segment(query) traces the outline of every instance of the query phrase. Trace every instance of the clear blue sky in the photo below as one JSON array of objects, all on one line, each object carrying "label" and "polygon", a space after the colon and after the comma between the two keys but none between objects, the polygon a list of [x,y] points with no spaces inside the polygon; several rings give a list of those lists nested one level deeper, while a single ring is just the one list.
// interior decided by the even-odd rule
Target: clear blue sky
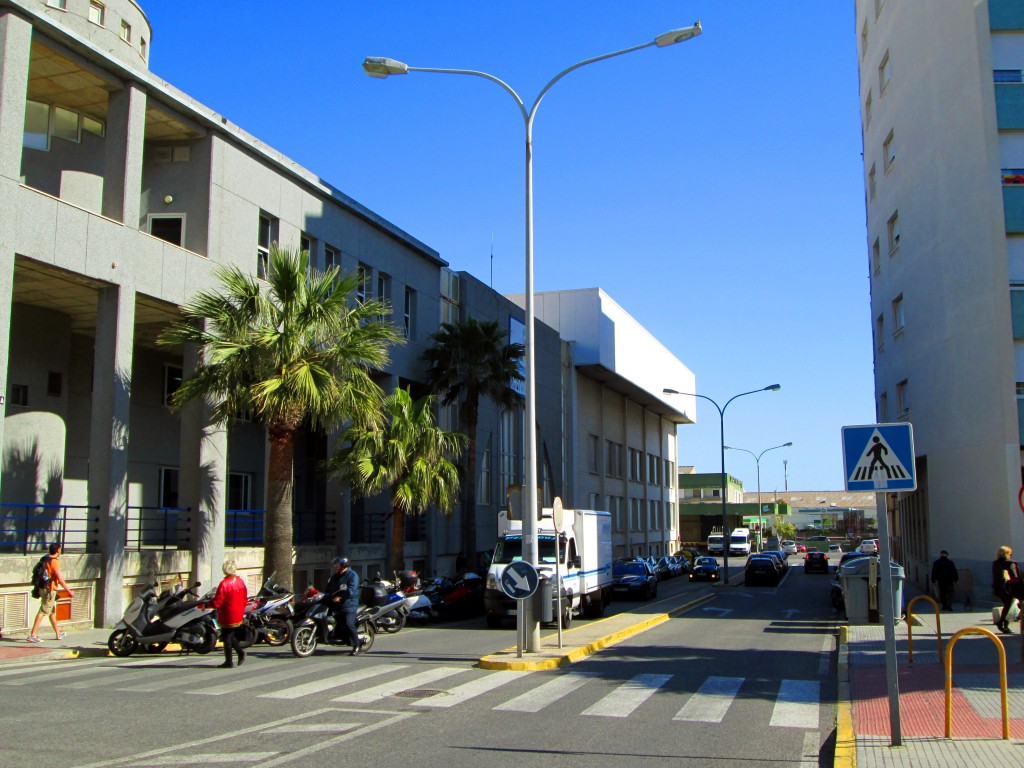
[{"label": "clear blue sky", "polygon": [[[792,440],[794,447],[769,453],[761,461],[762,490],[784,489],[783,458],[788,458],[790,490],[835,490],[843,488],[840,426],[874,422],[868,275],[853,3],[815,0],[779,3],[715,0],[622,2],[618,0],[355,3],[334,0],[165,2],[140,0],[153,26],[151,70],[435,249],[456,269],[489,281],[504,294],[524,291],[523,123],[509,94],[479,78],[420,73],[378,81],[365,76],[360,65],[366,55],[388,56],[416,66],[483,70],[508,82],[530,104],[551,77],[577,61],[637,44],[701,19],[703,36],[665,49],[647,49],[572,72],[546,95],[534,131],[536,291],[602,287],[696,374],[698,391],[722,403],[734,394],[779,382],[783,390],[735,400],[726,413],[726,443],[755,451]],[[719,470],[719,415],[709,404],[698,400],[698,424],[679,429],[680,461],[707,473]],[[727,470],[756,490],[754,461],[746,454],[727,452]]]}]

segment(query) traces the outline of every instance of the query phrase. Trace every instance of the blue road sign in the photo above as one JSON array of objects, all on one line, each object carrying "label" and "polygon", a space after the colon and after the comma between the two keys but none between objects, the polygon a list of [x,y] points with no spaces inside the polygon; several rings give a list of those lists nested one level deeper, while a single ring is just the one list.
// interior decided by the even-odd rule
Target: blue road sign
[{"label": "blue road sign", "polygon": [[917,486],[912,426],[908,423],[853,426],[842,427],[842,437],[846,490],[883,492],[915,490]]},{"label": "blue road sign", "polygon": [[501,586],[506,595],[515,599],[524,599],[533,595],[537,589],[539,580],[537,571],[533,565],[524,561],[515,561],[504,568],[501,579]]}]

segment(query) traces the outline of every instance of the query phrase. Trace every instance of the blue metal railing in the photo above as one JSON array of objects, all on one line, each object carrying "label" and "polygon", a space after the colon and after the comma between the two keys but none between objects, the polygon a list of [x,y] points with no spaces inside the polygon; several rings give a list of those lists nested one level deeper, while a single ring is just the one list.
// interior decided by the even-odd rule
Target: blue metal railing
[{"label": "blue metal railing", "polygon": [[23,554],[45,551],[51,543],[60,543],[66,552],[85,551],[97,544],[99,516],[89,513],[98,511],[100,506],[12,503],[1,503],[0,510],[4,511],[0,527],[0,552],[19,552]]},{"label": "blue metal railing", "polygon": [[128,506],[126,517],[126,548],[135,550],[150,549],[177,549],[182,538],[186,539],[190,530],[187,526],[192,520],[188,517],[182,517],[181,513],[191,513],[191,507],[179,508],[152,506]]},{"label": "blue metal railing", "polygon": [[229,546],[263,546],[264,540],[264,526],[265,510],[230,510],[225,511],[225,544]]}]

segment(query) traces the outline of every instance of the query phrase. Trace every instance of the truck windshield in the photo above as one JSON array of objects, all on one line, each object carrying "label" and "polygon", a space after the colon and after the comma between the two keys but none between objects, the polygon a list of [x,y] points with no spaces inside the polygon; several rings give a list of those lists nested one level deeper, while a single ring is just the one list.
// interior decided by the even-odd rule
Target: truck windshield
[{"label": "truck windshield", "polygon": [[[497,564],[507,564],[523,559],[521,535],[511,535],[499,539],[495,548],[492,563]],[[555,549],[555,536],[538,535],[538,556],[540,564],[555,564],[556,560]],[[564,564],[566,546],[563,541],[561,555]]]},{"label": "truck windshield", "polygon": [[735,535],[730,538],[732,543],[742,544],[746,544],[748,540],[746,536],[739,535]]}]

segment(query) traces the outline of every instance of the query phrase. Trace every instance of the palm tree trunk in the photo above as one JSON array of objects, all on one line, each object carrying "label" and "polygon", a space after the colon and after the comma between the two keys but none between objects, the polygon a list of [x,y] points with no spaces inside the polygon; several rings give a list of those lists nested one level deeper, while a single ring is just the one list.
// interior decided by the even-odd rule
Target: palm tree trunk
[{"label": "palm tree trunk", "polygon": [[293,535],[292,531],[294,448],[295,430],[286,427],[280,428],[270,427],[269,432],[269,447],[267,489],[267,503],[264,539],[264,579],[276,573],[275,581],[286,590],[293,590]]},{"label": "palm tree trunk", "polygon": [[392,511],[392,534],[391,549],[388,566],[386,572],[390,574],[398,570],[404,570],[404,564],[405,532],[406,516],[405,511],[396,507]]},{"label": "palm tree trunk", "polygon": [[469,570],[475,570],[477,566],[477,547],[475,503],[476,497],[477,462],[477,419],[476,410],[472,409],[471,413],[467,418],[466,426],[468,435],[467,448],[467,468],[465,488],[466,492],[463,508],[463,551],[467,558],[467,562]]}]

